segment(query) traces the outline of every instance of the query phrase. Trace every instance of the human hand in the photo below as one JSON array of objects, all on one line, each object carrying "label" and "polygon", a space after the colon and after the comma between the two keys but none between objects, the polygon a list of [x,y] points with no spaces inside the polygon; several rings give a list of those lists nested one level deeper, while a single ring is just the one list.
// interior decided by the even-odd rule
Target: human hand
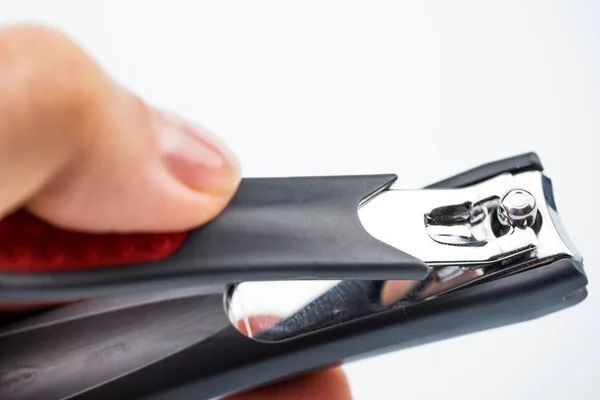
[{"label": "human hand", "polygon": [[[236,158],[219,140],[204,129],[172,114],[151,107],[110,79],[84,51],[63,34],[47,28],[35,26],[14,26],[0,29],[0,188],[0,218],[22,207],[49,223],[65,228],[90,232],[151,232],[183,230],[202,225],[218,215],[232,197],[240,180],[240,171]],[[234,396],[230,400],[285,400],[351,399],[348,386],[341,369],[333,369]],[[4,304],[1,308],[14,310],[41,306],[37,304]]]}]

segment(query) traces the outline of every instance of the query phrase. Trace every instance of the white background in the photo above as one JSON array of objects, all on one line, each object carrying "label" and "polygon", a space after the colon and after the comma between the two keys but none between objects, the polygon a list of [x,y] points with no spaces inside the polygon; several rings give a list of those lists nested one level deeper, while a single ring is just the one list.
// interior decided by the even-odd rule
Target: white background
[{"label": "white background", "polygon": [[580,306],[539,320],[373,358],[346,366],[355,399],[600,399],[600,322],[598,214],[600,101],[600,1],[362,1],[88,1],[1,1],[0,22],[41,21],[66,30],[96,57],[114,77],[150,101],[194,118],[226,139],[241,158],[245,176],[348,174],[397,172],[406,187],[417,187],[488,161],[532,150],[539,153],[554,184],[559,209],[572,238],[585,257],[591,283],[589,298]]}]

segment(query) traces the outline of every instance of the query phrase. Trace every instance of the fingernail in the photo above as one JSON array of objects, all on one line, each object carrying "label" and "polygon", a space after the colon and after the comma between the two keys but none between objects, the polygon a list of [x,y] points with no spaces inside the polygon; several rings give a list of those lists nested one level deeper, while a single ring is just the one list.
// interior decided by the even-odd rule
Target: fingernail
[{"label": "fingernail", "polygon": [[163,160],[164,164],[173,175],[184,184],[194,189],[214,194],[229,194],[239,181],[239,167],[237,159],[233,154],[222,142],[206,129],[188,121],[174,114],[160,110],[155,110],[156,129],[159,136]]}]

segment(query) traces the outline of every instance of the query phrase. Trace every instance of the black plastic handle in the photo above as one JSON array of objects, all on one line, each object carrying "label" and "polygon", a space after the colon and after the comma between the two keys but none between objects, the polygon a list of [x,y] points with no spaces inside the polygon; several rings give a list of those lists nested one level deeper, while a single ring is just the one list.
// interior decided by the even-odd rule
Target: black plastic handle
[{"label": "black plastic handle", "polygon": [[[399,279],[422,280],[429,272],[423,262],[370,236],[363,227],[358,216],[358,208],[361,201],[389,187],[397,178],[393,175],[358,176],[273,178],[244,178],[233,200],[221,215],[207,225],[189,232],[181,246],[166,258],[157,261],[96,268],[78,268],[54,272],[0,273],[0,299],[19,299],[35,300],[39,298],[93,296],[136,290],[156,290],[176,287],[262,280],[329,279]],[[71,241],[64,240],[58,244],[73,246]],[[93,236],[85,240],[95,240]]]}]

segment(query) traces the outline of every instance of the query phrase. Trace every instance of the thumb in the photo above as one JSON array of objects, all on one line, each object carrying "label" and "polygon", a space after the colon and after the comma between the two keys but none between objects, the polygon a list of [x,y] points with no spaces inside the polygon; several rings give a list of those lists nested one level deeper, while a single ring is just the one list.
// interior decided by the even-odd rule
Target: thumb
[{"label": "thumb", "polygon": [[217,215],[231,198],[239,182],[239,167],[232,153],[209,132],[170,113],[154,109],[111,80],[92,59],[67,37],[50,29],[34,26],[14,26],[0,30],[0,186],[0,217],[22,206],[46,221],[67,228],[90,231],[170,231],[186,229],[205,223]]}]

